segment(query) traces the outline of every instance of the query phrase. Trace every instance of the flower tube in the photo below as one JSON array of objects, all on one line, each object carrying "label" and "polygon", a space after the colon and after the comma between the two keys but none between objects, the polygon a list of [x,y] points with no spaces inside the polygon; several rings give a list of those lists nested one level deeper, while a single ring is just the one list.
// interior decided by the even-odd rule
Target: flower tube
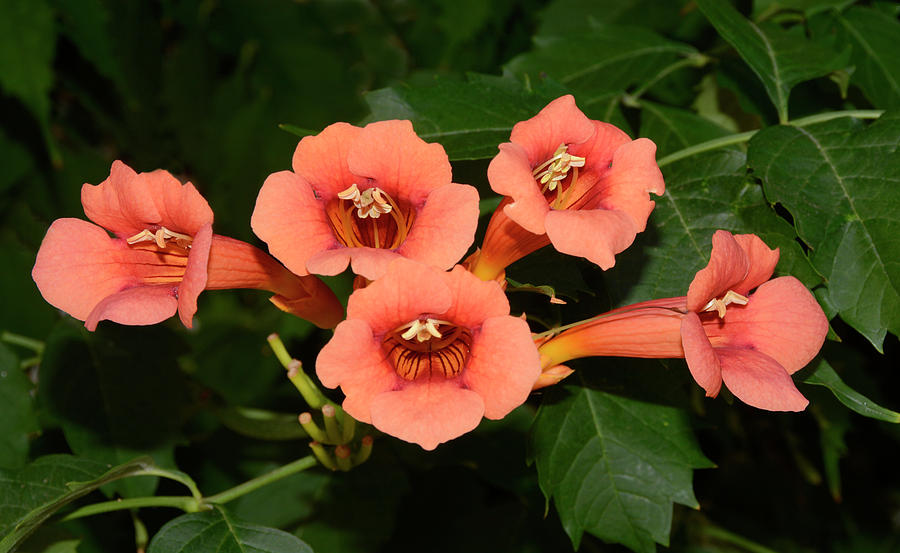
[{"label": "flower tube", "polygon": [[82,188],[82,201],[87,217],[96,224],[68,217],[54,221],[41,244],[31,276],[47,302],[83,321],[89,330],[94,330],[101,319],[129,325],[157,324],[177,313],[183,324],[190,328],[197,309],[197,298],[204,289],[259,288],[274,292],[273,304],[324,327],[333,327],[342,318],[342,308],[333,293],[320,281],[311,277],[304,279],[293,275],[268,255],[248,244],[212,233],[213,214],[208,204],[191,183],[182,184],[165,170],[137,173],[119,160],[112,164],[109,178],[98,185],[85,184]]},{"label": "flower tube", "polygon": [[737,397],[749,405],[773,411],[801,411],[809,403],[795,387],[790,376],[811,361],[820,350],[827,333],[828,321],[812,294],[796,278],[788,276],[770,279],[779,258],[778,250],[769,249],[756,235],[735,235],[719,230],[713,237],[712,253],[709,264],[695,275],[686,296],[649,301],[617,309],[541,341],[539,348],[545,370],[550,370],[571,359],[590,356],[621,356],[651,358],[685,358],[692,375],[709,397],[717,396],[723,383]]}]

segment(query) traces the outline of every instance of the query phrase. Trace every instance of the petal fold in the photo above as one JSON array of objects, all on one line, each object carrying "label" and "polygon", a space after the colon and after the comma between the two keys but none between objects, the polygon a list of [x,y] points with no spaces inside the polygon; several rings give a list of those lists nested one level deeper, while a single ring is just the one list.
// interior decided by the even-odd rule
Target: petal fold
[{"label": "petal fold", "polygon": [[485,410],[484,404],[480,395],[473,391],[461,388],[455,381],[437,378],[412,382],[402,389],[381,394],[374,398],[371,405],[372,424],[380,430],[409,442],[419,444],[424,450],[432,450],[439,444],[455,438],[476,428],[480,422]]},{"label": "petal fold", "polygon": [[521,319],[509,316],[501,316],[487,319],[483,322],[480,333],[473,342],[467,369],[463,377],[467,387],[480,395],[484,402],[484,416],[491,419],[501,419],[515,408],[525,402],[541,372],[539,355],[535,346],[527,323]]},{"label": "petal fold", "polygon": [[747,349],[717,348],[717,352],[721,365],[724,383],[733,394],[746,404],[762,409],[773,411],[803,411],[809,402],[796,388],[790,376],[778,362],[763,353]]}]

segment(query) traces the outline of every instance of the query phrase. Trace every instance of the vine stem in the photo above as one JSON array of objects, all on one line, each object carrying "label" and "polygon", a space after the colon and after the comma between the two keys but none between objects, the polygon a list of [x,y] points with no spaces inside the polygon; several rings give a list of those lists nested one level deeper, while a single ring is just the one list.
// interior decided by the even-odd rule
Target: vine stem
[{"label": "vine stem", "polygon": [[315,466],[319,462],[311,455],[297,460],[265,474],[207,498],[200,497],[198,491],[196,496],[156,496],[121,499],[91,504],[78,508],[67,515],[61,520],[70,520],[113,511],[146,507],[170,507],[180,509],[187,513],[191,513],[211,509],[213,504],[219,504],[226,503],[276,481]]},{"label": "vine stem", "polygon": [[203,503],[225,503],[278,480],[312,467],[319,463],[314,456],[310,455],[297,460],[265,474],[205,499]]},{"label": "vine stem", "polygon": [[[701,153],[721,148],[726,146],[748,142],[760,129],[736,134],[722,137],[704,142],[682,149],[662,158],[658,162],[658,166],[662,167],[685,158]],[[822,113],[794,120],[786,124],[793,126],[801,127],[844,117],[854,117],[864,119],[876,119],[883,114],[884,110],[847,110]]]},{"label": "vine stem", "polygon": [[774,550],[729,531],[716,526],[709,525],[704,527],[702,531],[706,536],[723,541],[727,542],[742,548],[747,551],[754,553],[776,553]]}]

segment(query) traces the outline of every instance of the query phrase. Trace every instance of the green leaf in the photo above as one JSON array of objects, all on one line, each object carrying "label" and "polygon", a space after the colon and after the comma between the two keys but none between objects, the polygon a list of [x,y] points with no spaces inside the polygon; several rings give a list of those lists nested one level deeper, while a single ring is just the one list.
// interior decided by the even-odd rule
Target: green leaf
[{"label": "green leaf", "polygon": [[370,92],[364,97],[372,112],[368,120],[410,119],[422,140],[442,143],[451,160],[492,158],[496,154],[498,144],[509,140],[510,131],[515,123],[532,117],[553,99],[567,92],[551,83],[542,83],[531,88],[512,78],[469,73],[465,81],[436,75],[432,80],[409,85],[399,85]]},{"label": "green leaf", "polygon": [[[159,466],[174,468],[174,446],[181,439],[179,431],[191,400],[184,378],[179,371],[174,356],[179,343],[177,336],[161,326],[145,327],[126,327],[110,324],[101,325],[97,332],[89,335],[82,329],[63,324],[48,339],[40,372],[39,402],[60,421],[67,441],[76,454],[114,465],[141,455],[151,455]],[[152,495],[156,485],[156,478],[141,478],[117,483],[113,488],[126,497]]]},{"label": "green leaf", "polygon": [[52,3],[60,18],[60,31],[76,45],[83,56],[93,64],[99,73],[113,81],[118,83],[122,77],[115,54],[115,47],[108,30],[109,14],[101,0],[52,0]]},{"label": "green leaf", "polygon": [[897,176],[900,172],[900,113],[885,115],[866,128],[856,119],[844,118],[804,128],[780,126],[763,129],[751,140],[748,154],[751,167],[762,180],[768,200],[780,203],[792,214],[798,235],[811,249],[810,258],[814,267],[827,279],[829,304],[836,308],[843,319],[866,337],[880,351],[886,331],[900,335],[900,254],[900,194],[897,187]]},{"label": "green leaf", "polygon": [[841,46],[852,45],[852,53],[850,61],[855,67],[850,82],[860,87],[868,99],[876,108],[893,109],[900,108],[900,58],[895,53],[897,45],[897,38],[900,34],[900,22],[895,18],[875,10],[863,7],[854,7],[844,13],[833,14],[833,27],[837,34],[838,42]]},{"label": "green leaf", "polygon": [[629,24],[639,20],[643,25],[660,32],[671,30],[680,24],[685,18],[683,2],[660,2],[656,0],[555,0],[542,9],[539,15],[541,23],[536,35],[555,36],[563,36],[570,33],[592,31],[601,24]]},{"label": "green leaf", "polygon": [[657,146],[657,159],[661,158],[689,146],[731,134],[730,132],[710,120],[685,110],[671,107],[644,100],[640,103],[642,110],[642,123],[640,129],[640,136],[650,138]]},{"label": "green leaf", "polygon": [[820,358],[813,372],[804,378],[803,382],[828,388],[841,403],[858,414],[871,418],[892,423],[900,423],[900,413],[882,407],[851,388],[844,382],[828,362],[824,358]]},{"label": "green leaf", "polygon": [[[735,233],[755,233],[770,246],[780,248],[781,255],[777,269],[780,274],[792,274],[809,286],[817,285],[822,279],[813,269],[797,240],[794,229],[773,210],[763,195],[761,187],[747,176],[745,155],[735,145],[692,156],[667,165],[663,169],[666,185],[666,193],[658,199],[646,231],[638,236],[634,244],[617,257],[616,266],[603,274],[618,305],[659,298],[684,296],[696,272],[707,264],[711,247],[711,235],[720,228]],[[685,111],[652,105],[642,113],[641,135],[653,137],[658,133],[664,137],[663,145],[667,150],[688,147],[692,142],[708,140],[720,136],[722,131],[697,116]]]},{"label": "green leaf", "polygon": [[185,514],[165,524],[153,538],[148,546],[148,553],[223,553],[230,552],[277,553],[312,553],[312,549],[301,540],[283,531],[247,523],[235,518],[220,506],[214,506],[213,510],[197,513]]},{"label": "green leaf", "polygon": [[0,542],[0,553],[7,553],[13,550],[51,516],[62,507],[88,494],[105,484],[152,469],[153,465],[149,458],[139,458],[114,467],[97,461],[66,455],[48,455],[40,458],[23,468],[15,471],[0,470],[0,534],[5,536]]},{"label": "green leaf", "polygon": [[779,121],[784,122],[788,121],[788,100],[791,89],[797,84],[824,75],[848,65],[850,52],[846,50],[840,53],[835,52],[830,46],[809,40],[804,36],[802,28],[798,27],[786,31],[777,26],[764,24],[758,25],[746,19],[725,0],[696,0],[699,7],[722,37],[733,46],[762,82],[778,113]]},{"label": "green leaf", "polygon": [[17,468],[25,465],[28,459],[29,443],[28,435],[40,429],[35,412],[33,399],[31,395],[33,385],[24,372],[20,369],[17,357],[6,345],[0,343],[0,467],[9,468]]},{"label": "green leaf", "polygon": [[694,507],[698,506],[692,490],[692,469],[714,466],[700,451],[683,410],[637,401],[590,388],[569,386],[549,393],[539,411],[532,430],[532,449],[541,488],[548,500],[552,499],[576,550],[585,530],[608,542],[620,543],[638,552],[654,552],[656,543],[668,544],[673,502]]},{"label": "green leaf", "polygon": [[694,48],[685,44],[669,40],[645,28],[619,25],[599,25],[594,31],[582,33],[570,33],[562,36],[536,37],[534,49],[530,52],[516,57],[505,66],[507,71],[535,79],[546,74],[575,92],[582,110],[591,117],[599,118],[594,112],[594,104],[607,100],[610,93],[623,91],[632,85],[641,84],[655,77],[660,71],[682,57],[697,53]]},{"label": "green leaf", "polygon": [[3,15],[0,19],[0,84],[6,92],[19,98],[32,112],[38,121],[46,130],[49,126],[49,116],[50,108],[49,93],[53,83],[53,75],[52,64],[56,37],[53,12],[44,0],[5,0],[3,4]]}]

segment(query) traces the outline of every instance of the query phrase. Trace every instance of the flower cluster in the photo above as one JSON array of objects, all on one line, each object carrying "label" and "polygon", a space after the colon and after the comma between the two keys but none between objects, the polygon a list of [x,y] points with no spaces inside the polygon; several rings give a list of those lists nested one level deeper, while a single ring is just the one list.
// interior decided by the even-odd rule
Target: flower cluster
[{"label": "flower cluster", "polygon": [[[132,325],[155,324],[177,313],[185,326],[191,327],[199,295],[204,289],[254,288],[272,291],[275,306],[335,332],[318,356],[315,370],[323,386],[342,389],[346,415],[429,450],[475,428],[483,418],[500,419],[525,401],[533,389],[556,383],[573,371],[563,363],[582,356],[685,357],[690,372],[709,397],[716,397],[723,383],[742,401],[762,409],[797,411],[808,404],[789,377],[817,355],[829,325],[810,292],[792,276],[771,279],[779,255],[755,236],[716,232],[709,265],[697,274],[684,297],[653,300],[620,308],[559,330],[534,336],[524,318],[512,316],[504,290],[506,266],[551,243],[558,252],[585,258],[606,271],[645,227],[655,204],[650,195],[666,191],[652,140],[632,139],[612,125],[586,118],[571,96],[563,96],[515,127],[486,172],[492,190],[504,197],[490,219],[482,246],[458,265],[474,241],[480,201],[475,187],[452,182],[451,166],[442,146],[421,141],[409,121],[380,121],[361,128],[340,122],[298,142],[290,170],[273,173],[262,185],[251,220],[252,231],[268,245],[269,255],[251,245],[213,233],[213,212],[198,191],[164,171],[137,174],[118,160],[104,183],[82,187],[82,204],[91,222],[62,218],[51,225],[38,254],[32,275],[45,300],[95,329],[101,319]],[[339,275],[349,267],[357,276],[345,315],[335,295],[316,275]],[[283,363],[296,374],[296,363],[284,355]],[[311,383],[297,381],[308,393]]]}]

